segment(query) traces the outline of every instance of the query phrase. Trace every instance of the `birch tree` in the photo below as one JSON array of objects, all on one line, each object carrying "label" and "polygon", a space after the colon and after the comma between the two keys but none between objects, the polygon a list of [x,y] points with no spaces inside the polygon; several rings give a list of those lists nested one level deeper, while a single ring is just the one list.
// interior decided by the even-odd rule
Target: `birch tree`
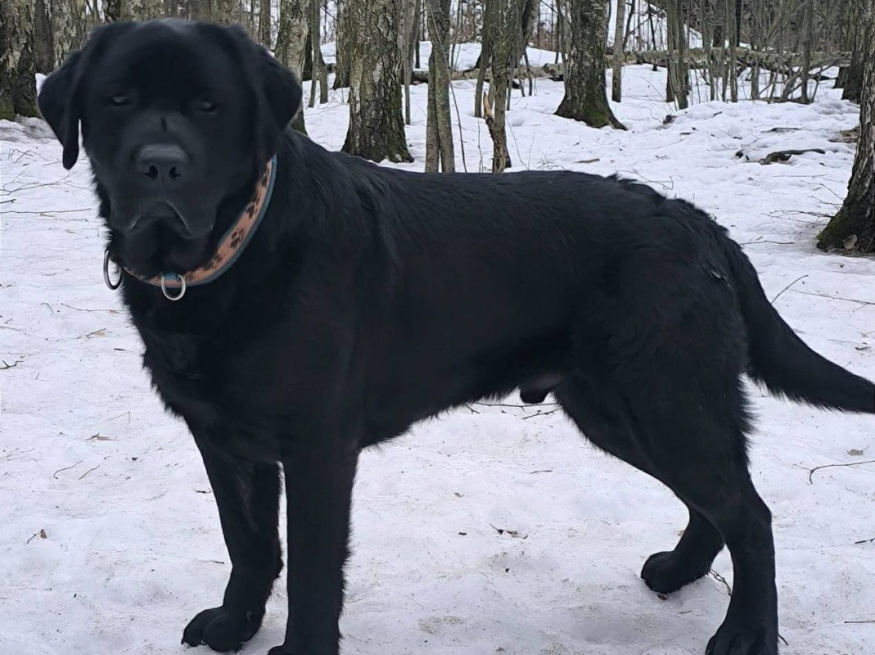
[{"label": "birch tree", "polygon": [[592,127],[599,128],[608,125],[620,129],[626,129],[615,117],[608,103],[606,93],[606,58],[607,0],[567,0],[563,3],[566,13],[566,28],[570,36],[564,71],[565,95],[555,115],[581,121]]},{"label": "birch tree", "polygon": [[401,54],[398,35],[402,0],[348,0],[345,7],[349,44],[348,56],[350,79],[349,105],[350,109],[350,123],[343,149],[344,152],[379,162],[385,159],[394,162],[413,161],[407,146],[402,110],[401,69]]},{"label": "birch tree", "polygon": [[[307,39],[310,27],[309,18],[310,0],[281,0],[280,11],[279,29],[275,53],[278,60],[293,72],[301,84],[303,77],[303,69],[306,56]],[[301,132],[306,133],[303,108],[301,109],[292,121],[292,127]]]},{"label": "birch tree", "polygon": [[3,0],[0,4],[0,119],[13,120],[16,115],[31,116],[39,116],[36,103],[34,46],[33,31],[33,3],[29,0]]}]

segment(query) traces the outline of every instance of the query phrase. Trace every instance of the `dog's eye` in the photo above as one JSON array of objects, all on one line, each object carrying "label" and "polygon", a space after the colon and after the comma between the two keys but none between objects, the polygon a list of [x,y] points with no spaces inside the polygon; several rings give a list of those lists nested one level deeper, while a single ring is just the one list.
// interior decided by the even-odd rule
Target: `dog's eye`
[{"label": "dog's eye", "polygon": [[129,94],[125,93],[118,93],[110,97],[110,104],[116,107],[120,107],[128,105],[131,103],[131,98]]},{"label": "dog's eye", "polygon": [[210,101],[205,99],[201,99],[195,103],[195,108],[198,112],[206,114],[214,114],[217,110],[217,105]]}]

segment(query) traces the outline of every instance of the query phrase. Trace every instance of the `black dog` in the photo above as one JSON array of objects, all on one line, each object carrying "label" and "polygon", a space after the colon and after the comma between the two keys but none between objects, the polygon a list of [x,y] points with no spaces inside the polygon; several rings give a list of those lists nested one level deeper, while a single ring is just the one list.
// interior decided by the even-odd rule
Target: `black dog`
[{"label": "black dog", "polygon": [[696,208],[632,183],[571,172],[500,175],[430,175],[399,172],[325,150],[286,128],[302,99],[298,81],[239,30],[202,24],[162,21],[103,27],[44,84],[38,104],[62,144],[67,169],[77,161],[79,124],[110,233],[107,259],[119,264],[124,301],[145,344],[144,362],[163,401],[190,426],[212,483],[233,568],[221,607],[200,612],[184,630],[183,642],[231,651],[256,633],[282,562],[277,527],[281,471],[288,499],[288,620],[285,642],[270,654],[325,655],[338,653],[351,494],[359,450],[404,433],[413,423],[469,401],[519,390],[528,401],[551,393],[589,440],[666,484],[689,507],[689,523],[674,551],[652,555],[641,573],[650,588],[667,594],[704,575],[725,543],[734,563],[734,590],[726,619],[706,648],[711,655],[774,655],[778,636],[774,553],[769,511],[749,479],[745,437],[751,426],[741,378],[743,374],[796,401],[852,412],[875,413],[875,386],[820,357],[803,343],[771,307],[747,258],[721,227]]}]

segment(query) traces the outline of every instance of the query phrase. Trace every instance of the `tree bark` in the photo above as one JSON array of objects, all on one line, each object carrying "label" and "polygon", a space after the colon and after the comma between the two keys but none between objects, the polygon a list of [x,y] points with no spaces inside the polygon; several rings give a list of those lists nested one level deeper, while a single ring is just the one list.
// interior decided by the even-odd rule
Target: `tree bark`
[{"label": "tree bark", "polygon": [[[271,4],[270,0],[260,0],[259,5],[259,42],[270,50],[272,44],[271,31]],[[249,0],[254,3],[255,0]]]},{"label": "tree bark", "polygon": [[321,0],[310,0],[310,14],[309,19],[310,23],[308,44],[311,49],[311,89],[308,107],[314,108],[316,84],[318,83],[320,91],[320,104],[328,103],[328,74],[326,65],[321,52],[321,23],[320,19],[321,7]]},{"label": "tree bark", "polygon": [[[104,0],[104,13],[105,21],[109,23],[112,22],[116,22],[122,20],[122,0]],[[205,3],[208,8],[208,0],[199,0]],[[197,0],[191,0],[192,5],[193,7]]]},{"label": "tree bark", "polygon": [[210,0],[190,0],[190,20],[197,20],[210,21],[212,14]]},{"label": "tree bark", "polygon": [[403,0],[348,0],[346,6],[350,47],[348,52],[350,71],[350,123],[343,149],[347,153],[375,161],[413,162],[407,146],[402,110],[401,93],[401,53],[398,42],[398,29]]},{"label": "tree bark", "polygon": [[54,38],[52,24],[50,17],[49,4],[48,0],[34,0],[34,50],[35,68],[37,72],[47,74],[55,70]]},{"label": "tree bark", "polygon": [[[479,70],[475,87],[474,104],[475,102],[474,113],[475,117],[479,118],[483,117],[482,109],[484,106],[481,102],[486,73],[490,66],[492,55],[492,34],[494,30],[492,23],[493,19],[489,11],[484,11],[483,16],[483,24],[481,34],[481,50],[478,60],[478,65],[476,66]],[[495,0],[485,0],[487,10],[489,6],[488,3]]]},{"label": "tree bark", "polygon": [[484,101],[484,113],[493,143],[492,173],[500,173],[511,165],[508,153],[505,126],[505,119],[511,77],[519,62],[522,18],[527,0],[486,0],[484,18],[489,20],[490,39],[490,59],[491,77],[489,98]]},{"label": "tree bark", "polygon": [[217,23],[229,25],[238,22],[236,12],[237,8],[237,4],[236,0],[211,0],[211,20]]},{"label": "tree bark", "polygon": [[686,17],[683,8],[682,0],[670,0],[668,4],[667,19],[667,45],[671,55],[668,61],[666,96],[666,102],[677,102],[678,108],[682,110],[689,107],[689,68],[686,63],[685,58],[686,43],[685,22]]},{"label": "tree bark", "polygon": [[729,49],[729,61],[727,75],[724,81],[724,95],[725,93],[725,86],[728,81],[730,94],[730,100],[734,103],[738,102],[738,76],[737,55],[738,45],[740,40],[739,31],[739,25],[737,21],[736,4],[736,0],[726,0],[726,7],[727,23],[729,27],[730,38]]},{"label": "tree bark", "polygon": [[811,65],[811,56],[813,32],[814,2],[809,0],[803,11],[803,25],[802,29],[803,49],[803,61],[801,71],[801,100],[803,104],[810,104],[809,91],[809,77]]},{"label": "tree bark", "polygon": [[414,13],[416,9],[416,0],[402,0],[399,22],[398,38],[402,64],[402,78],[404,101],[404,121],[407,126],[412,125],[412,117],[410,91],[412,68],[412,41],[416,17]]},{"label": "tree bark", "polygon": [[[875,57],[870,56],[865,61],[860,110],[860,132],[855,160],[846,198],[840,210],[818,237],[818,246],[822,249],[840,249],[847,252],[858,254],[875,252]],[[875,47],[875,0],[860,0],[861,17],[865,26],[864,45],[872,52]]]},{"label": "tree bark", "polygon": [[607,3],[603,0],[575,0],[569,5],[567,18],[570,35],[570,42],[565,63],[565,95],[555,115],[581,121],[592,127],[599,128],[608,125],[620,129],[626,129],[615,117],[607,101],[605,68],[607,19]]},{"label": "tree bark", "polygon": [[350,71],[348,57],[350,45],[347,26],[347,0],[338,0],[336,5],[337,9],[335,51],[335,79],[333,87],[335,89],[346,88],[350,86]]},{"label": "tree bark", "polygon": [[4,0],[0,5],[0,119],[13,120],[18,115],[34,117],[39,115],[36,103],[34,44],[33,29],[33,5],[31,0]]},{"label": "tree bark", "polygon": [[614,55],[612,73],[612,98],[614,102],[621,102],[622,98],[622,57],[624,49],[625,31],[625,22],[626,0],[618,0],[617,4],[618,8],[615,25],[613,52]]},{"label": "tree bark", "polygon": [[122,20],[147,20],[164,16],[164,5],[163,0],[124,0],[121,4]]},{"label": "tree bark", "polygon": [[[51,0],[51,16],[53,39],[53,49],[54,67],[60,66],[66,58],[69,53],[80,48],[84,42],[88,31],[85,0]],[[161,9],[159,15],[163,15],[163,0],[161,0]]]},{"label": "tree bark", "polygon": [[844,70],[842,99],[858,102],[861,100],[866,59],[871,56],[866,49],[866,27],[862,19],[862,5],[858,3],[852,3],[851,7],[852,35],[853,40],[851,61]]},{"label": "tree bark", "polygon": [[[281,0],[279,28],[275,53],[277,60],[291,70],[295,75],[300,83],[303,78],[303,70],[309,27],[309,0]],[[292,120],[292,127],[302,133],[306,133],[303,108]]]},{"label": "tree bark", "polygon": [[440,169],[444,172],[455,172],[455,165],[450,108],[449,30],[450,26],[450,0],[426,0],[426,6],[432,50],[429,61],[425,172],[436,172]]}]

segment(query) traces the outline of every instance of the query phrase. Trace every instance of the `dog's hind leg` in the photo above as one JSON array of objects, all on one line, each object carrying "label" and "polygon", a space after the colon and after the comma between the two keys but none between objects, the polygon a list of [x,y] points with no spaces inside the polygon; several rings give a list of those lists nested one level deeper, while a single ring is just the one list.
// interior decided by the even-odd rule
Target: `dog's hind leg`
[{"label": "dog's hind leg", "polygon": [[[621,393],[627,402],[629,419],[643,455],[655,476],[672,489],[675,494],[709,521],[723,537],[732,557],[734,588],[725,620],[707,646],[707,655],[777,655],[778,626],[774,547],[770,511],[757,493],[749,475],[745,432],[749,426],[741,383],[732,365],[720,366],[715,357],[708,366],[696,360],[692,349],[660,353],[673,361],[656,361],[650,370],[640,370],[640,377]],[[661,560],[672,556],[657,556],[650,564],[651,569]]]},{"label": "dog's hind leg", "polygon": [[242,643],[252,638],[260,628],[273,582],[282,569],[281,549],[278,532],[278,516],[280,485],[280,472],[277,464],[247,462],[218,452],[195,434],[218,507],[224,537],[232,565],[232,569],[221,606],[201,611],[185,628],[182,642],[191,646],[204,644],[219,652],[238,650]]},{"label": "dog's hind leg", "polygon": [[[601,449],[632,465],[643,472],[655,477],[652,465],[647,462],[640,446],[636,444],[631,427],[623,421],[620,396],[610,393],[608,384],[592,384],[576,375],[554,390],[554,395],[564,411],[591,442]],[[685,503],[689,513],[689,522],[679,542],[673,551],[656,553],[650,556],[644,565],[641,575],[648,587],[657,592],[667,594],[675,591],[707,574],[714,559],[724,546],[723,537],[710,521],[691,505]]]}]

